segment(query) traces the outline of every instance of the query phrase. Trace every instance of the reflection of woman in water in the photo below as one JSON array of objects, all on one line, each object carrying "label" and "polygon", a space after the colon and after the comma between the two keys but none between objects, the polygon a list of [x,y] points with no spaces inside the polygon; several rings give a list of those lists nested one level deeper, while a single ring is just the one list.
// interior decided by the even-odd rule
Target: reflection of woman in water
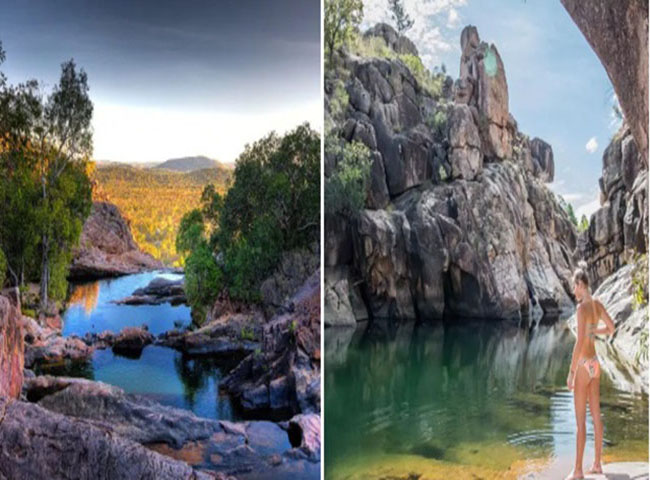
[{"label": "reflection of woman in water", "polygon": [[[565,480],[584,479],[582,468],[583,457],[586,438],[586,405],[588,400],[594,428],[595,440],[595,456],[592,468],[586,473],[602,473],[601,459],[603,438],[603,427],[600,411],[600,365],[597,358],[594,344],[596,335],[601,334],[613,335],[615,328],[613,322],[601,302],[591,296],[589,288],[589,282],[586,271],[587,266],[585,262],[580,262],[573,276],[574,295],[579,303],[577,310],[577,339],[574,347],[570,369],[567,379],[567,387],[574,392],[574,401],[577,429],[576,452],[575,465],[573,471]],[[604,320],[606,326],[598,328],[599,319]]]}]

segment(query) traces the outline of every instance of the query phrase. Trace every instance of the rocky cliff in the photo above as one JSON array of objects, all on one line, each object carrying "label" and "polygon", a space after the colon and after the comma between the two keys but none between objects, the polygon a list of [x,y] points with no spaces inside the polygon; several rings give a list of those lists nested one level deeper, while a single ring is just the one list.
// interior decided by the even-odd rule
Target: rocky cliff
[{"label": "rocky cliff", "polygon": [[81,279],[100,278],[130,274],[163,267],[162,263],[139,249],[132,236],[129,226],[117,207],[112,204],[104,202],[93,202],[91,213],[84,224],[79,246],[75,252],[68,276],[72,279]]},{"label": "rocky cliff", "polygon": [[604,152],[602,161],[603,165],[602,176],[599,181],[601,207],[591,216],[589,228],[579,236],[575,255],[577,260],[584,259],[588,264],[591,283],[593,289],[597,288],[605,279],[631,260],[637,254],[647,253],[648,243],[648,168],[642,154],[638,151],[635,140],[629,128],[624,124],[614,137]]},{"label": "rocky cliff", "polygon": [[[449,315],[502,318],[507,317],[554,315],[572,307],[569,280],[573,264],[572,254],[576,243],[576,230],[546,183],[554,179],[554,163],[551,145],[521,133],[508,108],[508,89],[504,66],[496,47],[481,41],[475,27],[469,26],[462,31],[460,76],[456,81],[423,73],[414,45],[399,38],[392,28],[384,24],[367,32],[364,38],[380,38],[388,48],[407,45],[407,55],[394,49],[388,55],[367,57],[346,51],[339,52],[326,75],[326,123],[341,143],[362,142],[371,152],[372,166],[364,210],[350,217],[328,211],[326,215],[326,324],[354,323],[354,318],[367,316],[433,319]],[[326,178],[335,172],[340,159],[326,151]],[[340,85],[344,86],[346,93],[341,103]],[[430,84],[438,81],[440,89]]]}]

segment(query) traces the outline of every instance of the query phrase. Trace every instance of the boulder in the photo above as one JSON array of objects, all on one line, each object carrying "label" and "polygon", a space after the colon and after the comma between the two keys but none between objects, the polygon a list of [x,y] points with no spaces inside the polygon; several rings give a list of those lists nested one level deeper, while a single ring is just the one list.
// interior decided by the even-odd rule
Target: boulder
[{"label": "boulder", "polygon": [[173,280],[162,277],[155,277],[147,286],[137,289],[128,297],[118,300],[113,301],[113,303],[131,305],[156,305],[164,303],[169,303],[173,305],[183,304],[187,302],[185,292],[184,279]]},{"label": "boulder", "polygon": [[164,267],[162,263],[139,249],[133,238],[128,224],[121,214],[117,206],[104,202],[94,202],[92,208],[90,216],[85,220],[80,240],[79,247],[75,249],[72,263],[69,270],[69,278],[78,280],[100,278],[130,274]]},{"label": "boulder", "polygon": [[325,298],[324,323],[325,327],[336,326],[345,326],[352,327],[356,326],[356,322],[368,319],[368,313],[357,284],[351,276],[349,267],[344,265],[335,267],[327,267],[325,274],[325,284],[324,288]]},{"label": "boulder", "polygon": [[[44,436],[49,433],[51,441],[48,445],[56,444],[59,435],[78,425],[85,425],[91,438],[76,435],[63,435],[75,444],[75,448],[93,449],[95,431],[103,432],[101,436],[120,446],[108,451],[120,461],[142,450],[155,459],[185,468],[186,475],[179,474],[170,478],[222,478],[249,472],[266,472],[270,478],[293,478],[301,472],[305,478],[318,478],[320,459],[310,454],[310,449],[320,444],[312,425],[317,421],[298,417],[283,425],[266,421],[238,422],[219,421],[198,417],[189,411],[165,406],[145,398],[128,394],[116,387],[88,380],[46,376],[33,378],[26,386],[26,396],[38,405],[22,403],[27,409],[38,410],[43,428],[37,431]],[[58,459],[48,458],[43,468],[54,468]],[[141,476],[135,478],[168,478],[161,475],[148,477],[137,470]],[[208,477],[195,476],[200,471],[209,471]],[[306,440],[298,442],[296,429]],[[23,431],[28,431],[31,424],[28,420]],[[0,439],[5,427],[4,422],[0,427]],[[6,449],[12,442],[2,442]],[[86,457],[82,456],[78,462],[83,463]],[[82,464],[80,468],[93,468]],[[119,478],[133,478],[127,475]]]},{"label": "boulder", "polygon": [[118,435],[112,435],[109,422],[100,427],[90,424],[84,420],[51,412],[37,405],[0,397],[0,408],[3,413],[3,420],[0,424],[0,470],[4,478],[68,478],[73,471],[75,478],[113,479],[118,478],[127,480],[147,478],[166,479],[208,479],[212,476],[194,470],[187,464],[156,453],[133,441]]},{"label": "boulder", "polygon": [[129,357],[139,358],[144,347],[152,343],[154,339],[153,335],[149,331],[142,327],[124,327],[114,340],[112,347],[113,352],[117,354]]}]

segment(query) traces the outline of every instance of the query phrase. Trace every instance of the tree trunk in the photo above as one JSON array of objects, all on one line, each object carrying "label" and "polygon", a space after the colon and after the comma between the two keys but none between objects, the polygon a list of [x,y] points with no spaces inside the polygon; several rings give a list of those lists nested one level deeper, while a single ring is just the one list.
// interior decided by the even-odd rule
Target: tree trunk
[{"label": "tree trunk", "polygon": [[43,244],[41,271],[40,288],[40,309],[41,313],[47,313],[48,301],[49,273],[49,245],[48,241],[47,236],[44,235],[42,240]]},{"label": "tree trunk", "polygon": [[624,114],[646,166],[648,163],[648,0],[561,0],[561,2],[601,61],[612,83]]}]

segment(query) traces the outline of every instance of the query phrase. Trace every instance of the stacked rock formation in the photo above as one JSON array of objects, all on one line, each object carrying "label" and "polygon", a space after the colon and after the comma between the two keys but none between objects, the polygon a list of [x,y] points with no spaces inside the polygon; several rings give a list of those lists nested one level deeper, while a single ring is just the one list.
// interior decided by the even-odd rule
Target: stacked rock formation
[{"label": "stacked rock formation", "polygon": [[[439,95],[419,83],[397,51],[389,58],[362,58],[342,51],[339,62],[350,74],[326,78],[326,93],[333,96],[335,82],[344,82],[350,100],[342,120],[327,112],[336,127],[335,132],[344,142],[360,141],[371,151],[372,165],[365,209],[350,218],[334,212],[326,212],[326,324],[354,324],[357,319],[370,316],[433,319],[448,315],[502,318],[553,315],[572,307],[569,282],[577,231],[545,182],[553,181],[554,163],[551,145],[537,138],[531,140],[520,132],[508,108],[508,89],[504,66],[496,47],[480,41],[476,28],[468,25],[461,34],[462,54],[460,76],[452,89],[443,88]],[[385,24],[365,34],[393,38]],[[336,168],[336,158],[326,158],[326,176]],[[442,128],[432,119],[447,118]],[[393,39],[387,46],[406,44]],[[440,82],[447,86],[453,81],[448,77]],[[326,110],[333,102],[326,97]]]},{"label": "stacked rock formation", "polygon": [[646,253],[648,246],[648,168],[637,148],[636,143],[629,128],[624,124],[604,152],[602,176],[599,181],[601,193],[601,208],[592,215],[589,228],[579,236],[576,259],[583,259],[588,263],[591,282],[594,289],[606,278],[632,259],[634,255]]}]

